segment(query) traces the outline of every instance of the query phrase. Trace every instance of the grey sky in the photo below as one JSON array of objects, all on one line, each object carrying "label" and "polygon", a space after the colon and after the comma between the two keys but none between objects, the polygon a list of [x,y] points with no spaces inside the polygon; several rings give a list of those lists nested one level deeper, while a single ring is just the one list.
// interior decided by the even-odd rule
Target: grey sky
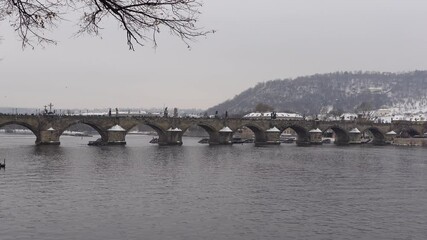
[{"label": "grey sky", "polygon": [[206,108],[228,99],[259,82],[319,73],[350,70],[389,71],[427,70],[427,1],[403,0],[353,0],[265,0],[261,1],[247,0],[205,0],[199,24],[207,29],[216,29],[216,33],[191,43],[192,49],[188,50],[178,38],[169,35],[167,31],[161,32],[157,50],[150,45],[137,48],[135,52],[128,50],[124,33],[114,24],[105,23],[102,38],[86,36],[75,38],[71,35],[78,29],[71,23],[64,23],[52,36],[61,42],[56,46],[21,50],[20,43],[6,21],[0,23],[0,34],[4,39],[0,45],[0,98],[0,107],[40,107],[52,101],[58,108],[133,107],[153,107]]}]

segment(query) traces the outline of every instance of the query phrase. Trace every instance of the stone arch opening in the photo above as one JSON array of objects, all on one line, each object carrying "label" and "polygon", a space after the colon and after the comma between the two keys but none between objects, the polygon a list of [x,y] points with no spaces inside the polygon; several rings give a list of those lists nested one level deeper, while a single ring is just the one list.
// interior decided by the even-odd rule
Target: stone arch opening
[{"label": "stone arch opening", "polygon": [[154,137],[150,140],[150,143],[157,144],[162,146],[169,145],[181,145],[183,144],[182,139],[183,132],[187,129],[182,129],[173,125],[168,127],[167,125],[157,125],[156,123],[150,122],[146,122],[142,124],[149,126],[157,133],[157,137],[158,138]]},{"label": "stone arch opening", "polygon": [[204,144],[219,144],[219,140],[217,131],[214,127],[208,124],[203,123],[200,123],[193,125],[186,129],[185,132],[187,136],[193,136],[201,138],[199,142],[199,143]]},{"label": "stone arch opening", "polygon": [[16,134],[30,136],[35,136],[35,142],[39,141],[40,137],[38,134],[38,132],[33,129],[32,126],[26,123],[17,121],[10,121],[12,122],[1,123],[0,126],[0,132],[6,134]]},{"label": "stone arch opening", "polygon": [[333,131],[333,135],[334,143],[337,145],[348,145],[350,140],[350,139],[349,135],[347,131],[339,127],[335,126],[330,126],[332,127],[328,127],[324,132],[323,130],[323,134],[327,133],[329,129]]},{"label": "stone arch opening", "polygon": [[246,126],[242,126],[237,129],[236,130],[233,135],[233,141],[236,143],[253,143],[255,140],[255,132],[250,128]]},{"label": "stone arch opening", "polygon": [[105,132],[100,129],[97,125],[86,122],[78,121],[72,123],[61,129],[59,129],[58,135],[59,135],[58,139],[62,139],[62,141],[63,141],[69,137],[79,137],[80,139],[91,140],[100,139],[103,141],[107,141],[108,137]]},{"label": "stone arch opening", "polygon": [[152,123],[144,123],[142,124],[138,124],[137,127],[138,127],[138,131],[142,132],[146,132],[144,134],[151,136],[152,136],[151,140],[148,141],[153,144],[157,144],[162,142],[166,142],[167,140],[167,136],[165,130],[158,126]]},{"label": "stone arch opening", "polygon": [[421,135],[422,134],[413,128],[409,127],[405,128],[402,128],[398,133],[398,137],[403,138],[412,138],[412,137]]},{"label": "stone arch opening", "polygon": [[310,136],[308,131],[303,127],[296,125],[288,125],[290,126],[285,126],[281,134],[280,139],[281,137],[281,142],[286,143],[290,143],[294,142],[299,146],[305,146],[310,144]]},{"label": "stone arch opening", "polygon": [[148,124],[144,122],[145,123],[134,123],[130,125],[127,125],[125,128],[124,138],[126,138],[126,142],[139,142],[143,141],[145,143],[152,143],[157,144],[158,142],[159,137],[161,133],[159,135],[159,131],[161,132],[163,131],[154,125],[150,124]]},{"label": "stone arch opening", "polygon": [[[255,144],[256,145],[262,145],[267,142],[267,138],[265,133],[263,129],[255,125],[249,124],[248,125],[244,125],[238,128],[244,131],[246,131],[246,135],[252,135],[253,137],[253,141]],[[252,134],[249,133],[252,132]],[[238,136],[237,133],[236,136]]]},{"label": "stone arch opening", "polygon": [[384,145],[386,141],[384,133],[382,133],[378,128],[372,127],[370,127],[362,131],[362,143],[371,143],[375,145]]}]

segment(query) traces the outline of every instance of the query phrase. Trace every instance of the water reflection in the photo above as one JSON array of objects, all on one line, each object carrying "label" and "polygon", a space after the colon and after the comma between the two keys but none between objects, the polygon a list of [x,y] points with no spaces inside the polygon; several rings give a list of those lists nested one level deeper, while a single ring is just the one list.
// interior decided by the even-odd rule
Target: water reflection
[{"label": "water reflection", "polygon": [[0,173],[0,232],[3,239],[137,239],[142,237],[150,239],[365,239],[423,239],[426,235],[427,215],[425,215],[427,192],[426,157],[427,149],[419,148],[370,147],[354,146],[338,148],[332,145],[304,148],[288,145],[257,148],[250,144],[231,146],[209,146],[197,144],[197,140],[187,139],[182,147],[162,147],[148,144],[150,137],[130,137],[126,146],[89,147],[81,139],[67,138],[61,146],[22,146],[0,145],[0,150],[10,158],[10,168]]},{"label": "water reflection", "polygon": [[109,171],[111,167],[115,169],[119,168],[124,167],[126,168],[129,164],[129,156],[128,154],[129,150],[124,146],[119,145],[117,146],[109,146],[95,147],[91,148],[91,152],[92,156],[88,161],[95,165],[95,170],[100,171]]},{"label": "water reflection", "polygon": [[73,163],[69,160],[67,152],[61,148],[57,146],[34,146],[31,151],[26,157],[30,168],[27,169],[27,174],[37,177],[44,180],[49,180],[53,181],[58,180],[62,180],[70,171]]},{"label": "water reflection", "polygon": [[158,146],[154,151],[154,157],[149,160],[153,161],[156,165],[166,166],[170,164],[179,164],[179,161],[185,159],[183,156],[184,152],[184,148],[177,146],[166,147],[162,146]]}]

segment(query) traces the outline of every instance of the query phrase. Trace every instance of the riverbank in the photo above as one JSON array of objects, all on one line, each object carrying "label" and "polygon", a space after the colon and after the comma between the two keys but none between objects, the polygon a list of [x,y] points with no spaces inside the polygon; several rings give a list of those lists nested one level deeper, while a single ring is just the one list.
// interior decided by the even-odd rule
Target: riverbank
[{"label": "riverbank", "polygon": [[392,143],[392,145],[407,146],[422,146],[427,147],[427,138],[395,138]]}]

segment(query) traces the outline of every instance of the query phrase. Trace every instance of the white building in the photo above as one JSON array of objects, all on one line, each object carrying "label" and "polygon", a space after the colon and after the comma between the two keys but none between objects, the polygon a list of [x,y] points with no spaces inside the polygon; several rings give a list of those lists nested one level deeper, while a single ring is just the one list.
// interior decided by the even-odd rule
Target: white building
[{"label": "white building", "polygon": [[[276,112],[276,119],[303,119],[303,116],[299,115],[301,114],[294,113]],[[252,112],[254,113],[250,113],[243,116],[243,118],[266,118],[270,119],[272,115],[273,112],[266,112],[262,113],[258,112]]]},{"label": "white building", "polygon": [[341,120],[350,121],[356,120],[358,116],[356,115],[358,114],[352,113],[343,113],[340,117]]}]

